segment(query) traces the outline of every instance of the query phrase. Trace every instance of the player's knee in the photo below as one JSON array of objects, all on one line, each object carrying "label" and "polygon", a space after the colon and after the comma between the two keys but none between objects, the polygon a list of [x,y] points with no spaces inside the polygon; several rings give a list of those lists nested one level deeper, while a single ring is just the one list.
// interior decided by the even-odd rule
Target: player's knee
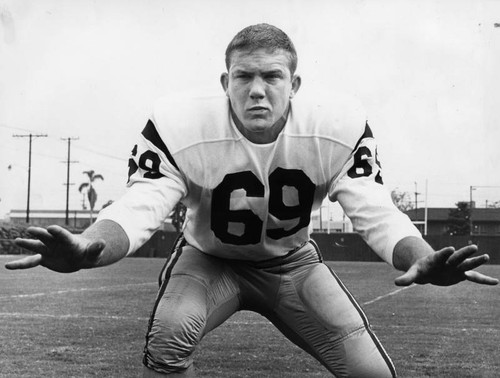
[{"label": "player's knee", "polygon": [[176,373],[183,372],[191,366],[192,362],[192,355],[202,336],[206,321],[206,316],[199,311],[195,311],[191,308],[186,311],[187,309],[177,308],[170,311],[158,311],[161,315],[154,318],[147,336],[147,340],[144,357],[144,365],[156,371],[163,373]]},{"label": "player's knee", "polygon": [[343,344],[346,355],[346,366],[348,373],[345,377],[372,378],[392,378],[396,377],[396,372],[392,362],[380,343],[370,329],[361,329],[354,333],[344,340]]}]

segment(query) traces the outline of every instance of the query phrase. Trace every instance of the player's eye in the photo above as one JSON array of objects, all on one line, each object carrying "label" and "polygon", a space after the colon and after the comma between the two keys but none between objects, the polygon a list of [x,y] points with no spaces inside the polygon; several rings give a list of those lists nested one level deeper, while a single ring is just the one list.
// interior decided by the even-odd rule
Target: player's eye
[{"label": "player's eye", "polygon": [[249,80],[251,77],[251,75],[247,73],[240,73],[235,76],[237,79],[244,80]]},{"label": "player's eye", "polygon": [[282,75],[278,73],[271,73],[267,75],[265,75],[265,79],[268,81],[273,82],[278,80],[282,78]]}]

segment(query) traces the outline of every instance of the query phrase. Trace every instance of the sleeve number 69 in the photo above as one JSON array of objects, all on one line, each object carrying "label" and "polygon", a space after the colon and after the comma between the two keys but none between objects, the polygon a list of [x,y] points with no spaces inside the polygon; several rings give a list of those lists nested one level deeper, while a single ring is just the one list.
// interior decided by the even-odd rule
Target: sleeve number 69
[{"label": "sleeve number 69", "polygon": [[362,177],[366,177],[370,176],[373,172],[374,168],[378,170],[375,180],[378,184],[383,184],[380,169],[381,171],[381,165],[378,159],[377,153],[375,150],[375,166],[372,166],[373,162],[371,150],[365,146],[360,146],[356,151],[354,155],[354,162],[353,166],[349,169],[347,173],[349,177],[354,178]]}]

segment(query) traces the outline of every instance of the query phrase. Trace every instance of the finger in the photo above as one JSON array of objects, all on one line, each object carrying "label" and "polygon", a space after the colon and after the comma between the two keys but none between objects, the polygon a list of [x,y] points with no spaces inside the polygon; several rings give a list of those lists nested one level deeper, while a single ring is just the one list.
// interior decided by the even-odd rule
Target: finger
[{"label": "finger", "polygon": [[62,227],[56,225],[52,225],[52,226],[47,227],[47,231],[51,236],[52,237],[65,245],[74,243],[74,235]]},{"label": "finger", "polygon": [[53,242],[53,238],[51,234],[45,229],[40,227],[29,227],[27,230],[28,234],[34,237],[42,242],[46,245],[47,245]]},{"label": "finger", "polygon": [[414,283],[418,276],[417,270],[412,267],[407,271],[407,272],[400,276],[395,279],[394,283],[398,286],[408,286]]},{"label": "finger", "polygon": [[94,261],[97,260],[100,256],[105,247],[105,241],[103,240],[100,240],[93,242],[88,246],[87,251],[86,250],[87,256],[86,256],[90,261]]},{"label": "finger", "polygon": [[476,271],[466,271],[464,273],[467,280],[475,283],[487,285],[497,285],[499,282],[499,280],[495,278],[485,275]]},{"label": "finger", "polygon": [[431,255],[431,265],[434,266],[439,266],[444,265],[455,252],[455,251],[454,247],[447,247],[442,249]]},{"label": "finger", "polygon": [[464,271],[472,270],[488,262],[489,261],[489,257],[487,254],[483,254],[483,255],[467,259],[457,266],[457,269]]},{"label": "finger", "polygon": [[476,245],[469,245],[467,246],[462,248],[457,251],[450,256],[446,263],[449,265],[456,266],[460,264],[466,259],[472,255],[477,252],[478,248]]},{"label": "finger", "polygon": [[41,264],[42,256],[39,254],[31,256],[29,256],[25,257],[25,258],[13,261],[6,264],[5,267],[10,270],[22,269],[26,269],[35,267]]},{"label": "finger", "polygon": [[31,234],[34,233],[42,232],[46,231],[46,229],[42,227],[34,226],[29,226],[26,230],[27,232]]},{"label": "finger", "polygon": [[14,240],[15,244],[20,247],[36,253],[39,254],[46,254],[48,250],[46,246],[40,240],[30,239],[24,239],[18,238]]}]

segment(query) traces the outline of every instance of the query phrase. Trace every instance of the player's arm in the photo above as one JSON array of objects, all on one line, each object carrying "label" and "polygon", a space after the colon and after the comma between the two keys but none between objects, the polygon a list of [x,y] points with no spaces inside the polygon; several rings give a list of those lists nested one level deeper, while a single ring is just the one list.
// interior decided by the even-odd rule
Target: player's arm
[{"label": "player's arm", "polygon": [[404,286],[414,283],[430,283],[438,285],[450,285],[466,280],[482,284],[495,285],[499,281],[473,270],[489,260],[488,255],[470,257],[478,250],[474,244],[455,251],[451,246],[436,252],[431,248],[408,218],[395,207],[382,181],[380,162],[378,161],[376,143],[368,126],[365,131],[358,142],[340,177],[332,187],[330,194],[331,200],[338,200],[351,220],[355,229],[378,255],[395,268],[407,272],[396,279],[395,284]]},{"label": "player's arm", "polygon": [[[50,226],[46,229],[31,226],[28,231],[35,239],[17,239],[16,244],[35,253],[35,255],[6,264],[7,269],[24,269],[41,265],[59,272],[73,272],[81,269],[109,265],[134,252],[149,239],[167,217],[173,208],[187,191],[178,168],[160,138],[152,121],[149,121],[138,143],[133,149],[129,164],[129,181],[127,191],[122,197],[100,212],[97,221],[80,235],[75,235],[58,226]],[[162,148],[157,147],[161,144]]]},{"label": "player's arm", "polygon": [[109,220],[119,224],[128,238],[129,244],[126,254],[130,255],[143,245],[165,221],[175,206],[187,193],[187,187],[182,173],[170,151],[160,135],[156,125],[153,121],[149,119],[137,143],[132,150],[128,166],[129,179],[126,193],[119,199],[109,206],[103,209],[99,214],[98,220]]},{"label": "player's arm", "polygon": [[474,269],[488,262],[490,257],[487,254],[471,257],[478,249],[476,245],[469,245],[460,249],[455,251],[454,247],[447,247],[435,252],[422,238],[412,237],[406,237],[399,241],[394,248],[393,259],[393,264],[395,268],[407,272],[395,280],[396,285],[403,286],[407,286],[413,283],[422,284],[430,283],[435,285],[448,286],[466,280],[480,284],[491,285],[497,285],[499,280],[478,272]]},{"label": "player's arm", "polygon": [[370,128],[366,125],[364,132],[358,136],[359,140],[354,145],[341,171],[331,185],[329,195],[331,201],[338,201],[351,221],[354,229],[372,249],[376,253],[385,261],[392,265],[394,248],[401,239],[410,236],[421,238],[421,234],[411,222],[408,217],[397,209],[393,203],[389,193],[383,184],[381,166],[377,154],[377,145]]},{"label": "player's arm", "polygon": [[61,227],[54,225],[46,228],[32,227],[28,228],[28,233],[36,239],[29,239],[19,238],[15,241],[17,245],[31,251],[36,254],[6,264],[6,269],[26,269],[40,265],[52,270],[65,273],[112,264],[125,256],[129,247],[129,241],[123,229],[115,222],[108,220],[104,220],[95,223],[87,229],[80,235],[75,235]]}]

